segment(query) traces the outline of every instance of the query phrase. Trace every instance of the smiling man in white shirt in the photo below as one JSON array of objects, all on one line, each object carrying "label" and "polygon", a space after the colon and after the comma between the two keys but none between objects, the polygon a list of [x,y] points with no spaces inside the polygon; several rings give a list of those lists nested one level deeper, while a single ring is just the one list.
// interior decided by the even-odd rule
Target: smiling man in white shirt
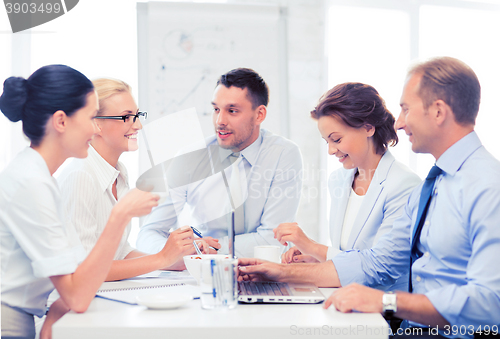
[{"label": "smiling man in white shirt", "polygon": [[[253,256],[253,248],[258,245],[281,245],[274,238],[272,230],[281,223],[294,221],[300,198],[302,163],[300,151],[294,143],[282,137],[260,128],[261,124],[266,118],[269,95],[268,85],[253,69],[239,68],[222,75],[218,80],[212,100],[215,135],[207,139],[207,149],[209,154],[205,162],[198,158],[187,165],[179,166],[177,172],[182,179],[172,177],[172,170],[169,174],[169,183],[177,181],[186,183],[174,187],[170,186],[170,198],[151,213],[147,218],[138,236],[137,245],[140,250],[152,253],[159,251],[167,239],[170,229],[178,227],[178,214],[188,205],[191,209],[191,225],[199,229],[204,235],[219,239],[222,246],[221,252],[228,252],[227,234],[230,206],[227,190],[231,190],[234,199],[235,191],[239,190],[243,196],[242,205],[235,203],[235,253],[239,256]],[[222,168],[215,172],[224,172],[226,183],[220,173],[200,179],[197,175],[201,169],[214,165],[217,156]],[[239,182],[239,189],[234,189],[232,182]]]}]

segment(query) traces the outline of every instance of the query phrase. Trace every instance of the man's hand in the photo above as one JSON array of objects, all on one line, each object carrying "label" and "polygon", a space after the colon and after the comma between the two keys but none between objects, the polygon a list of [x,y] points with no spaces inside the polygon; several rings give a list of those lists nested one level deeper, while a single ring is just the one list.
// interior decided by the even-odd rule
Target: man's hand
[{"label": "man's hand", "polygon": [[385,292],[354,283],[343,288],[340,288],[332,293],[332,294],[326,301],[324,305],[325,309],[333,305],[338,311],[346,313],[354,311],[369,313],[382,313],[382,299]]},{"label": "man's hand", "polygon": [[238,260],[238,281],[280,281],[282,277],[286,276],[284,271],[286,266],[278,264],[263,260],[254,258],[243,258]]}]

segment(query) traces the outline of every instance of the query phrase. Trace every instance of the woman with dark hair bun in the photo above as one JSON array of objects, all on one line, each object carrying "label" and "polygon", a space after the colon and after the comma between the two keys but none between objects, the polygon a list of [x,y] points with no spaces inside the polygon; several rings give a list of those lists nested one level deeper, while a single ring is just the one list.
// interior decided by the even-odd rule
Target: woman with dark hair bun
[{"label": "woman with dark hair bun", "polygon": [[[297,223],[282,223],[274,230],[275,236],[283,245],[293,241],[294,246],[281,257],[284,263],[310,262],[321,262],[329,260],[342,251],[353,249],[364,249],[371,248],[381,236],[390,230],[395,219],[401,215],[409,194],[421,181],[418,176],[405,166],[397,161],[387,149],[396,144],[398,140],[394,125],[395,119],[386,107],[384,101],[373,87],[360,83],[345,83],[336,86],[323,95],[311,115],[318,123],[319,132],[328,144],[328,153],[338,158],[344,167],[330,174],[329,189],[331,197],[330,234],[332,246],[327,246],[317,243],[306,236]],[[393,285],[383,288],[389,290],[407,290],[407,276],[401,278]]]},{"label": "woman with dark hair bun", "polygon": [[159,197],[150,193],[133,190],[121,199],[114,207],[105,229],[95,247],[87,256],[74,229],[62,223],[59,188],[52,175],[68,157],[83,158],[87,156],[89,144],[97,130],[94,119],[99,107],[93,84],[82,74],[66,65],[51,65],[40,68],[27,79],[12,77],[4,81],[4,90],[0,98],[0,109],[10,121],[22,120],[24,132],[31,142],[30,146],[18,154],[0,174],[0,235],[1,279],[1,338],[35,338],[34,315],[41,317],[45,314],[48,295],[56,288],[61,297],[51,305],[40,338],[51,338],[51,324],[69,309],[83,313],[94,297],[96,292],[106,277],[123,232],[132,217],[148,214],[157,203]]}]

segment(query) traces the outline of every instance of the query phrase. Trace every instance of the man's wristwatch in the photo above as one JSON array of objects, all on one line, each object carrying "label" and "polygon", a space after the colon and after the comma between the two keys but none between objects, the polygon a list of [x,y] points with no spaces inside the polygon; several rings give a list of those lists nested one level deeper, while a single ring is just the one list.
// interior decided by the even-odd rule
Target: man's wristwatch
[{"label": "man's wristwatch", "polygon": [[386,317],[390,317],[394,315],[397,311],[397,303],[396,294],[393,293],[395,292],[388,292],[383,295],[383,301],[382,299],[383,305],[383,315]]}]

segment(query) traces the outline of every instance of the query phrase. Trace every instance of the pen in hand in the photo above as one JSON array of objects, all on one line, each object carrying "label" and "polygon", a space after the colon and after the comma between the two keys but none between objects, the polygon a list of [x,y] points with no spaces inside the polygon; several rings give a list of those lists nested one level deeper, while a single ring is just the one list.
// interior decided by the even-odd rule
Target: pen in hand
[{"label": "pen in hand", "polygon": [[[202,255],[203,254],[200,249],[195,240],[193,240],[193,244],[195,248],[198,255]],[[201,238],[202,238],[201,234],[198,230],[193,227],[191,227],[191,228],[196,235]],[[173,229],[172,227],[168,232],[169,234],[175,231],[174,227]]]},{"label": "pen in hand", "polygon": [[194,227],[192,226],[190,226],[193,231],[193,233],[199,237],[199,238],[203,238],[202,234]]},{"label": "pen in hand", "polygon": [[[190,226],[193,231],[194,234],[200,238],[203,238],[202,234],[194,227],[192,226]],[[216,251],[218,251],[218,249],[211,246],[209,247],[213,249]],[[198,249],[199,251],[199,248]]]}]

